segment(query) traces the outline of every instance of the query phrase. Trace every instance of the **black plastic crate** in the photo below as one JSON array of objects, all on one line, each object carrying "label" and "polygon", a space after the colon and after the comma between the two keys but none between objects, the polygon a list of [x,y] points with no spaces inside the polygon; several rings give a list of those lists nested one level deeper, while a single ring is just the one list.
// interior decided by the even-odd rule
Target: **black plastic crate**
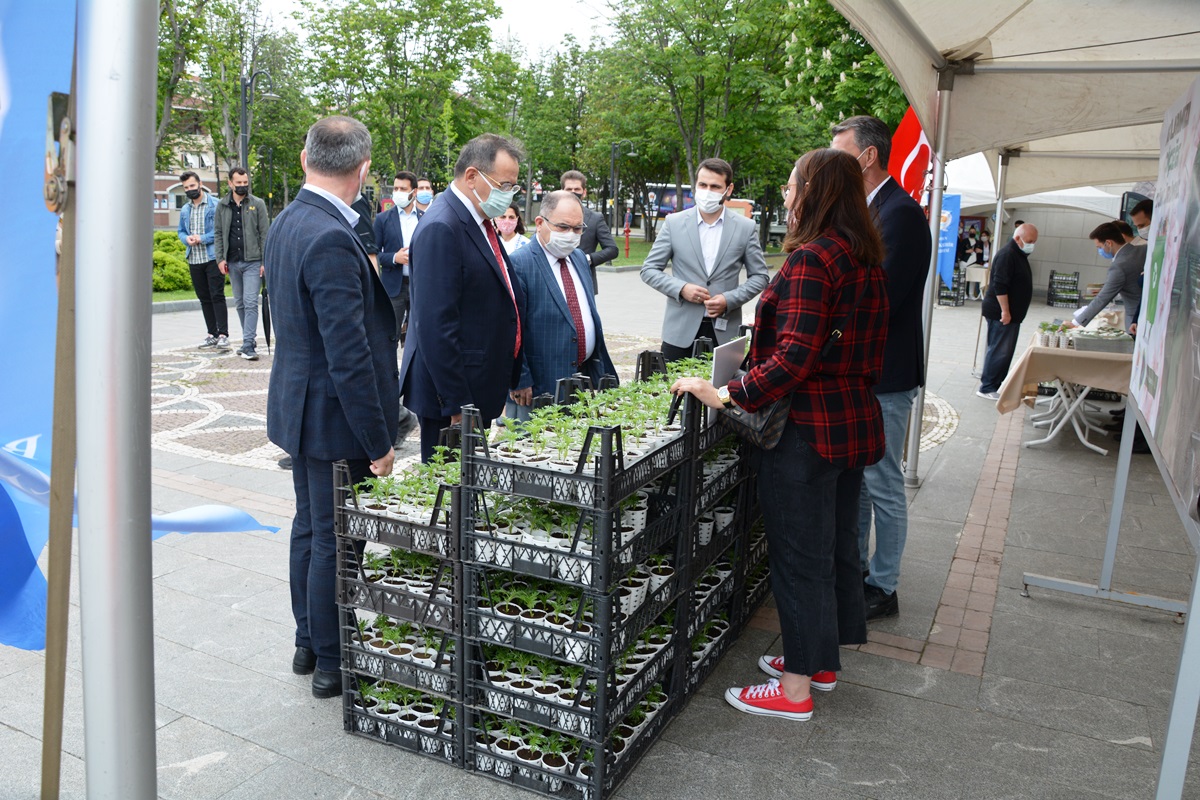
[{"label": "black plastic crate", "polygon": [[[367,620],[357,616],[353,608],[342,607],[341,611],[342,669],[360,676],[385,681],[454,700],[461,700],[461,684],[458,658],[462,657],[462,642],[459,636],[432,628],[421,629],[399,620],[390,620],[395,624],[389,631],[380,631],[370,626]],[[413,635],[405,639],[395,636],[407,626],[414,627]]]},{"label": "black plastic crate", "polygon": [[379,690],[379,682],[368,681],[343,671],[343,724],[346,731],[462,768],[464,763],[465,718],[462,704],[428,696],[418,703],[406,705],[407,700],[390,705],[377,699],[371,694]]},{"label": "black plastic crate", "polygon": [[350,606],[455,634],[459,633],[462,582],[460,562],[430,558],[432,568],[427,580],[405,581],[398,577],[389,577],[363,566],[370,561],[372,551],[364,551],[362,544],[340,537],[337,542],[338,554],[338,601],[341,605]]},{"label": "black plastic crate", "polygon": [[446,558],[457,558],[459,544],[457,514],[459,487],[440,485],[432,507],[403,507],[393,504],[387,507],[377,503],[373,497],[357,495],[351,484],[348,467],[343,461],[334,464],[335,494],[335,533],[362,542],[371,542]]},{"label": "black plastic crate", "polygon": [[[713,671],[721,658],[737,638],[737,632],[729,620],[715,616],[704,622],[697,634],[693,637],[692,648],[689,658],[686,682],[684,688],[685,696],[689,697],[694,694]],[[706,641],[703,647],[697,647],[697,641],[703,631],[721,631],[715,641]]]},{"label": "black plastic crate", "polygon": [[628,458],[620,427],[591,427],[586,435],[581,454],[566,472],[501,458],[501,448],[490,445],[478,411],[471,406],[463,407],[463,485],[470,488],[507,493],[599,510],[613,510],[620,501],[691,458],[694,451],[694,431],[698,419],[699,403],[686,402],[684,418],[691,423],[665,426],[671,437],[660,442],[634,459]]}]

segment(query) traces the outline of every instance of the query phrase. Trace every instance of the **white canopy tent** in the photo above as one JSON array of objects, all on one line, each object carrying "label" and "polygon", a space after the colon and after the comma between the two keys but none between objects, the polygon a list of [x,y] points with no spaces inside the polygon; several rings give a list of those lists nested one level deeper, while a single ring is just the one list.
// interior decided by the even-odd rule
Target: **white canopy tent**
[{"label": "white canopy tent", "polygon": [[[832,5],[868,40],[896,76],[934,147],[933,182],[930,198],[931,232],[936,241],[941,213],[946,160],[979,152],[991,153],[997,165],[997,238],[1001,237],[1002,205],[1009,179],[1020,193],[1155,177],[1157,166],[1140,148],[1158,148],[1154,128],[1200,72],[1200,3],[1193,0],[1148,0],[1134,5],[1120,0],[1090,0],[1085,4],[1038,0],[999,0],[967,6],[947,0],[831,0]],[[1181,798],[1200,696],[1200,637],[1189,613],[1156,792],[1159,799]],[[918,396],[910,431],[906,483],[916,486],[923,394]],[[1120,515],[1115,502],[1101,583],[1105,583]],[[932,314],[935,267],[925,297],[926,354]],[[1190,519],[1180,516],[1194,547],[1200,537]],[[1117,596],[1103,587],[1091,596]],[[1193,590],[1193,602],[1200,602],[1200,582]],[[1118,466],[1118,482],[1123,496],[1124,476]]]},{"label": "white canopy tent", "polygon": [[[961,196],[961,206],[964,213],[971,212],[990,211],[996,206],[997,198],[992,169],[995,162],[989,163],[987,156],[979,153],[950,161],[946,167],[947,192]],[[1045,206],[1077,209],[1115,218],[1119,212],[1121,195],[1095,186],[1083,186],[1049,191],[1043,191],[1005,198],[1005,204],[1024,206]],[[1008,187],[1012,188],[1012,176],[1010,172]]]}]

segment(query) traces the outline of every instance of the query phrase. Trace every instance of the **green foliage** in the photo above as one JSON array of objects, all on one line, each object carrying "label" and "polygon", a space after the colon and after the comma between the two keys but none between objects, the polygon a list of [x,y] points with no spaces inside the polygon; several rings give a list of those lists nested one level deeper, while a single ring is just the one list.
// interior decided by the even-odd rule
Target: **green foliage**
[{"label": "green foliage", "polygon": [[[155,248],[153,252],[153,291],[189,290],[193,288],[190,276],[190,271],[185,257],[180,250],[172,249],[158,249],[161,232],[157,232],[155,236]],[[170,234],[170,238],[183,249],[183,245],[174,234]],[[163,241],[164,245],[168,244],[164,235]]]},{"label": "green foliage", "polygon": [[172,231],[155,231],[153,235],[153,249],[156,251],[161,251],[167,254],[177,254],[182,258],[186,258],[186,246],[179,238],[176,232]]}]

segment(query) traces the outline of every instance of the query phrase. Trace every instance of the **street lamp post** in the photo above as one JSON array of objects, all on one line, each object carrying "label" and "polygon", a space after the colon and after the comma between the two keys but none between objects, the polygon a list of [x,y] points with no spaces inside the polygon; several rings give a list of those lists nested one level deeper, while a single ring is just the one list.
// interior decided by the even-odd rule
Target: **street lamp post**
[{"label": "street lamp post", "polygon": [[263,150],[266,149],[268,165],[266,191],[267,208],[269,218],[272,214],[273,208],[273,192],[274,184],[273,161],[273,146],[259,146],[256,151],[261,158]]},{"label": "street lamp post", "polygon": [[248,77],[242,74],[240,81],[239,138],[239,164],[244,168],[248,168],[248,156],[250,135],[249,128],[249,107],[253,101],[253,93],[256,81],[262,76],[267,82],[268,90],[263,94],[263,99],[279,99],[272,91],[273,83],[270,74],[265,70],[258,70]]},{"label": "street lamp post", "polygon": [[611,222],[615,237],[619,232],[619,190],[617,162],[618,150],[622,144],[628,144],[629,150],[626,155],[634,158],[637,154],[631,141],[627,139],[622,139],[611,143],[610,172],[610,185],[612,201],[612,217]]}]

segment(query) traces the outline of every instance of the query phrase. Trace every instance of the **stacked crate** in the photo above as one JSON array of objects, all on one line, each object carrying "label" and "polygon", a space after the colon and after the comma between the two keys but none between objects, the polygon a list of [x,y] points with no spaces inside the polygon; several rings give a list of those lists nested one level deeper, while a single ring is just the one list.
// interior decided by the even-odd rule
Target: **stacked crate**
[{"label": "stacked crate", "polygon": [[1071,273],[1051,270],[1049,278],[1047,296],[1047,305],[1057,308],[1077,308],[1081,303],[1081,299],[1079,287],[1079,271]]}]

